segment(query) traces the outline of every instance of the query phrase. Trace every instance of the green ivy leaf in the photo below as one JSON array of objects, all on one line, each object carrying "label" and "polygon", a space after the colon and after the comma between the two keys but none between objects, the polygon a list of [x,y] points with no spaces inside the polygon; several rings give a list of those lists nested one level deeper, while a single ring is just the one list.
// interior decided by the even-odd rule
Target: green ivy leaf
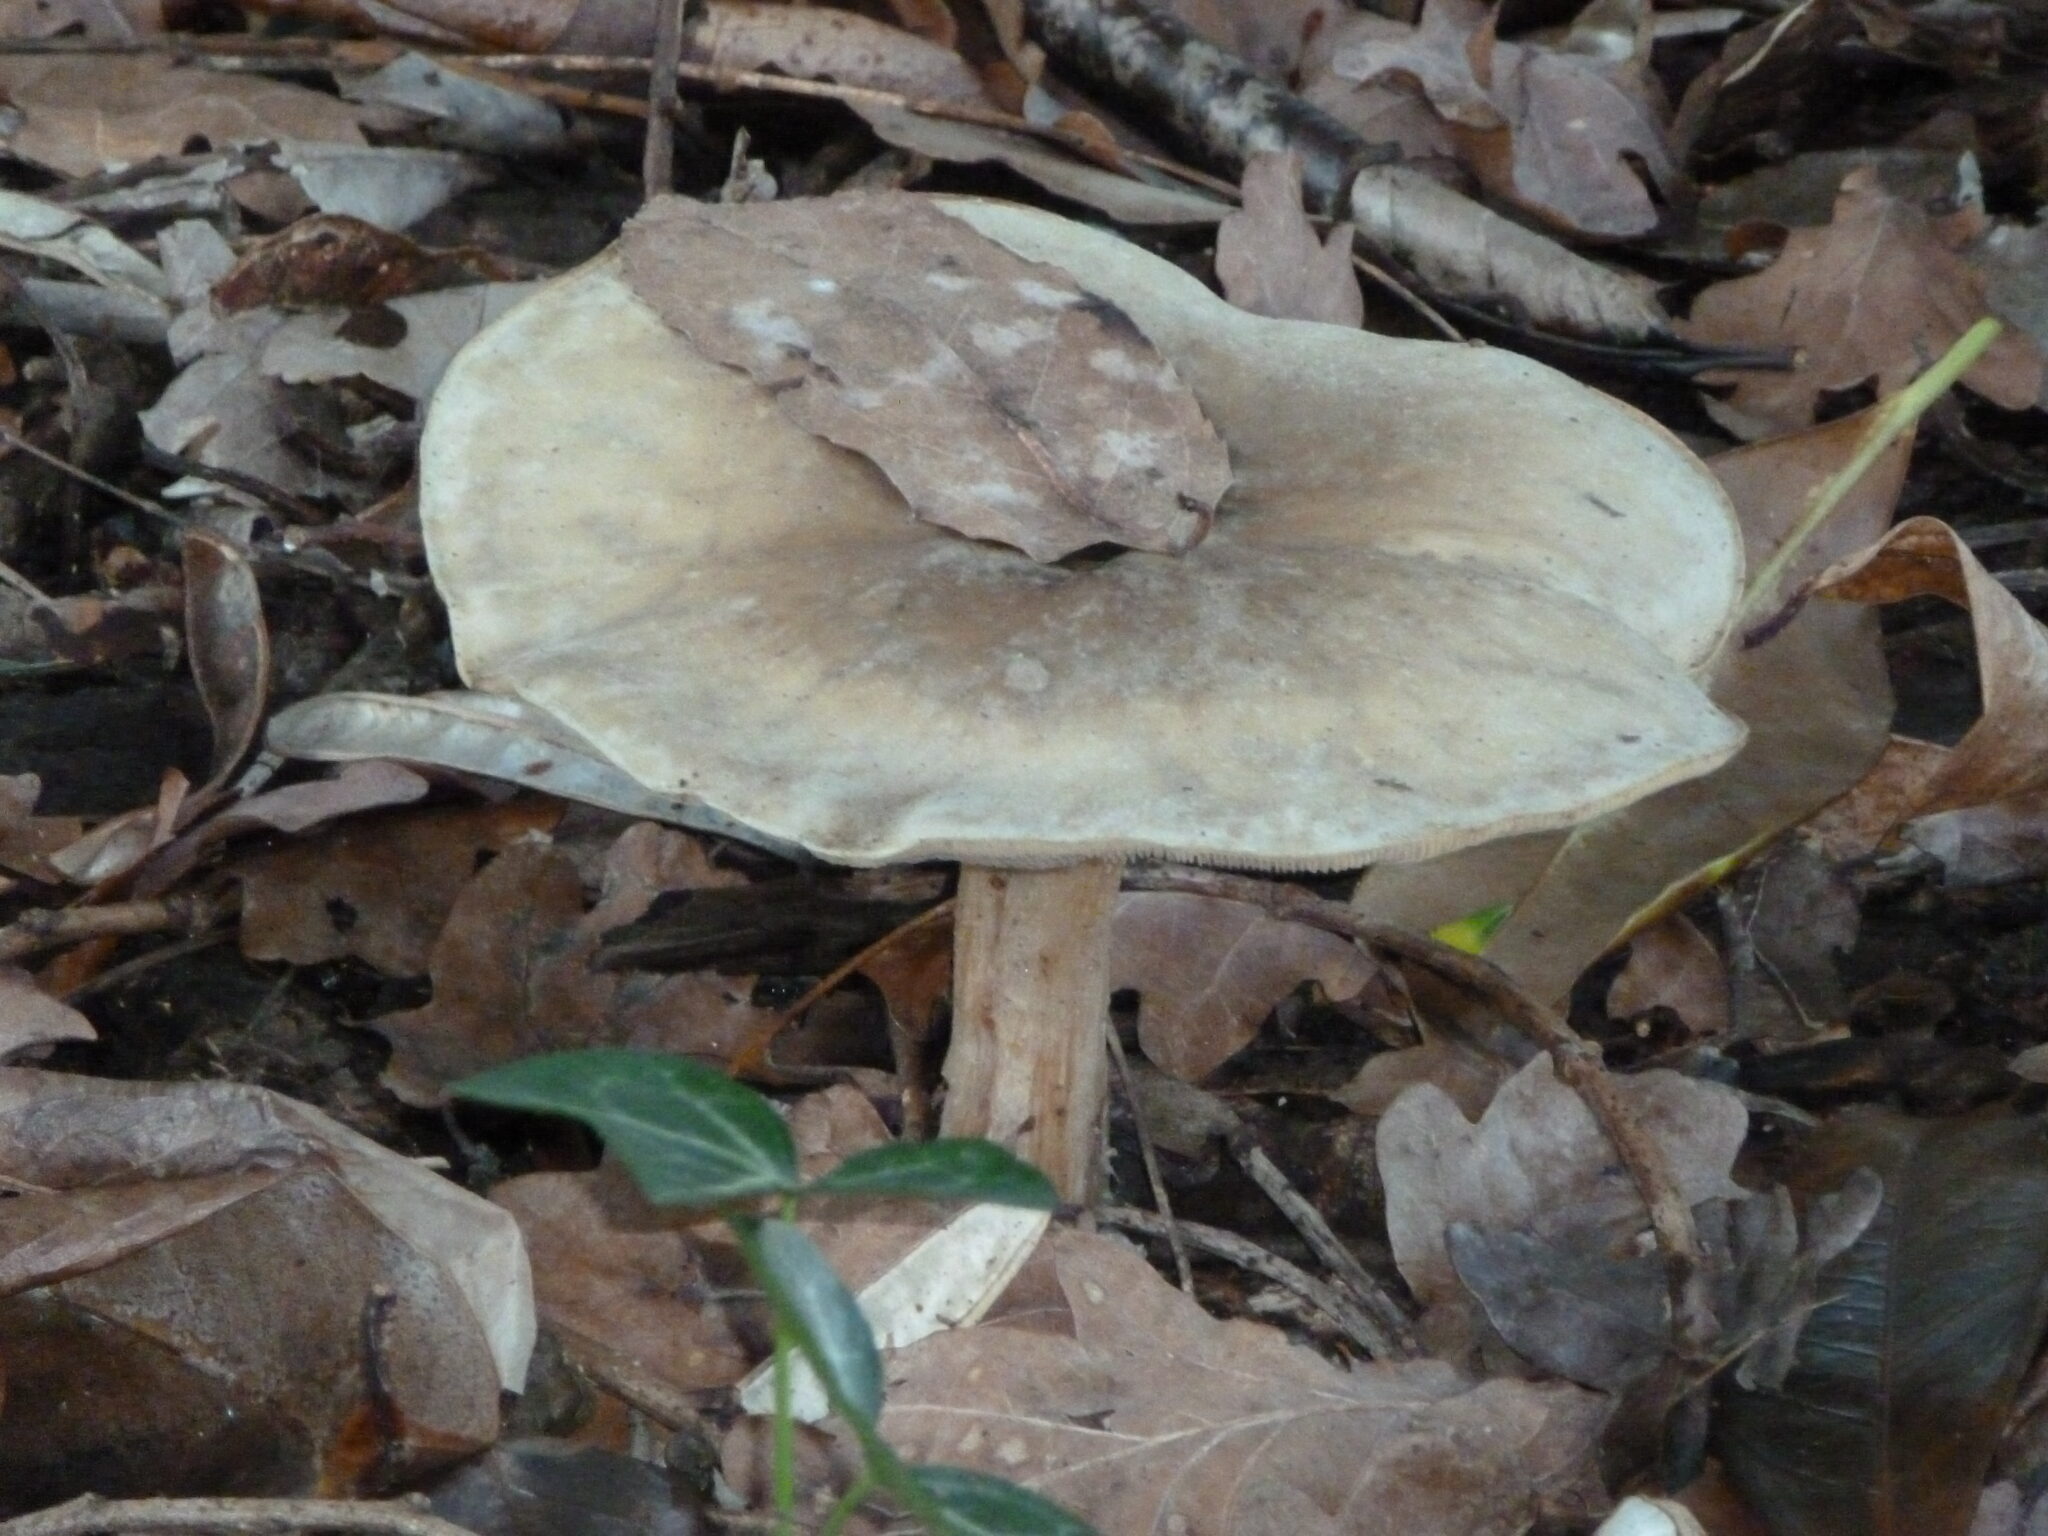
[{"label": "green ivy leaf", "polygon": [[908,1472],[943,1518],[942,1536],[1097,1536],[1093,1527],[1042,1496],[996,1477],[967,1469],[941,1465],[918,1465]]},{"label": "green ivy leaf", "polygon": [[859,1416],[869,1428],[880,1415],[883,1393],[882,1367],[871,1329],[852,1296],[815,1245],[796,1226],[778,1219],[743,1217],[732,1221],[749,1263],[782,1323],[793,1333],[838,1413]]},{"label": "green ivy leaf", "polygon": [[1057,1205],[1057,1195],[1045,1175],[1006,1150],[987,1140],[956,1138],[923,1143],[891,1143],[855,1153],[827,1175],[803,1188],[803,1195],[850,1194],[874,1197],[903,1197],[972,1201],[1050,1210]]},{"label": "green ivy leaf", "polygon": [[798,1168],[791,1134],[771,1104],[760,1094],[701,1064],[674,1055],[623,1049],[594,1049],[533,1057],[488,1070],[455,1084],[450,1093],[481,1102],[566,1116],[588,1124],[627,1168],[648,1198],[658,1204],[709,1206],[754,1196],[787,1193],[798,1186]]}]

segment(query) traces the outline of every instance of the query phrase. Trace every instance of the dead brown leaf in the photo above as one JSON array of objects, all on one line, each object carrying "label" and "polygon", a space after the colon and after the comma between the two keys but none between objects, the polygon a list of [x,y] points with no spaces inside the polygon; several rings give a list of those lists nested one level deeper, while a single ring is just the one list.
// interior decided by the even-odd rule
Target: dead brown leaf
[{"label": "dead brown leaf", "polygon": [[1670,190],[1682,180],[1666,136],[1667,113],[1648,68],[1648,7],[1637,0],[1598,0],[1583,12],[1559,47],[1498,40],[1491,11],[1476,0],[1428,0],[1417,27],[1404,39],[1356,38],[1332,57],[1334,73],[1362,85],[1393,77],[1410,82],[1449,127],[1460,156],[1491,192],[1563,228],[1605,237],[1642,234],[1658,222],[1649,186]]},{"label": "dead brown leaf", "polygon": [[[0,1412],[0,1500],[40,1502],[79,1493],[269,1491],[346,1493],[399,1468],[419,1474],[482,1447],[496,1434],[499,1389],[522,1379],[534,1332],[523,1250],[508,1218],[455,1185],[282,1097],[234,1084],[115,1084],[57,1074],[0,1069],[0,1173],[28,1192],[0,1205],[0,1289],[9,1391]],[[380,1290],[405,1299],[387,1312],[364,1309]],[[123,1450],[139,1437],[156,1455],[133,1459]],[[153,1352],[153,1370],[117,1369]],[[371,1405],[378,1393],[395,1413],[379,1420]],[[135,1481],[110,1487],[109,1466]],[[244,1460],[217,1454],[225,1442]]]},{"label": "dead brown leaf", "polygon": [[201,798],[222,787],[252,747],[261,724],[270,685],[271,645],[255,575],[248,559],[234,543],[210,530],[192,529],[182,540],[186,644],[194,681],[207,714],[214,739],[210,776],[198,792]]},{"label": "dead brown leaf", "polygon": [[1035,1306],[1014,1322],[940,1334],[890,1354],[883,1433],[908,1459],[973,1466],[1010,1479],[1084,1514],[1106,1536],[1135,1536],[1167,1529],[1195,1536],[1387,1536],[1522,1528],[1540,1515],[1579,1513],[1596,1492],[1589,1461],[1606,1400],[1565,1384],[1496,1380],[1476,1386],[1439,1361],[1337,1367],[1264,1324],[1214,1319],[1160,1277],[1133,1247],[1109,1235],[1058,1229],[1049,1234],[1000,1307]]},{"label": "dead brown leaf", "polygon": [[36,774],[0,775],[0,868],[53,884],[63,883],[64,877],[48,862],[51,855],[75,842],[83,831],[83,823],[76,817],[36,816],[33,811],[43,788]]},{"label": "dead brown leaf", "polygon": [[233,314],[268,305],[287,310],[322,308],[363,309],[411,294],[481,283],[510,281],[518,275],[506,262],[474,246],[435,250],[359,219],[338,215],[314,215],[244,249],[232,268],[213,285],[212,298],[225,313]]},{"label": "dead brown leaf", "polygon": [[1631,942],[1628,959],[1610,987],[1606,1005],[1611,1016],[1624,1020],[1634,1019],[1656,1008],[1668,1009],[1694,1038],[1723,1035],[1729,1023],[1729,992],[1727,970],[1719,952],[1694,923],[1682,914],[1675,914],[1635,935]]},{"label": "dead brown leaf", "polygon": [[1839,865],[1875,854],[1896,827],[1913,815],[1948,749],[1936,744],[1893,734],[1875,765],[1854,787],[1803,823],[1802,831],[1826,857]]},{"label": "dead brown leaf", "polygon": [[1943,883],[1952,887],[1967,887],[2036,878],[2048,871],[2048,793],[2037,791],[1983,804],[1943,811],[1914,820],[1902,829],[1903,840],[1941,863]]},{"label": "dead brown leaf", "polygon": [[[1630,1238],[1649,1229],[1643,1199],[1600,1128],[1575,1092],[1557,1080],[1548,1056],[1538,1056],[1505,1083],[1476,1125],[1466,1120],[1447,1095],[1429,1086],[1414,1087],[1390,1108],[1378,1128],[1379,1159],[1388,1197],[1388,1232],[1397,1265],[1418,1299],[1431,1309],[1458,1308],[1466,1299],[1445,1241],[1452,1222],[1560,1238],[1599,1229],[1618,1240],[1610,1251],[1631,1252]],[[1615,1087],[1647,1134],[1660,1143],[1687,1206],[1714,1199],[1741,1199],[1745,1193],[1729,1176],[1748,1131],[1748,1112],[1733,1089],[1658,1070],[1615,1079]]]},{"label": "dead brown leaf", "polygon": [[28,1049],[68,1040],[77,1041],[97,1039],[96,1031],[83,1015],[43,990],[28,973],[16,966],[0,966],[0,1065]]},{"label": "dead brown leaf", "polygon": [[1364,320],[1363,296],[1350,263],[1354,227],[1339,222],[1320,240],[1304,210],[1298,154],[1254,154],[1246,164],[1242,181],[1243,206],[1223,219],[1217,229],[1215,266],[1226,299],[1255,314],[1357,327]]},{"label": "dead brown leaf", "polygon": [[1325,931],[1275,919],[1249,904],[1184,893],[1132,892],[1118,897],[1113,920],[1111,987],[1140,991],[1139,1037],[1147,1058],[1169,1074],[1190,1082],[1198,1082],[1250,1042],[1273,1007],[1303,982],[1313,980],[1335,999],[1353,998],[1377,972],[1377,964],[1352,943]]},{"label": "dead brown leaf", "polygon": [[522,837],[552,828],[562,815],[559,803],[524,797],[500,804],[353,817],[321,834],[240,858],[229,867],[242,889],[240,937],[244,955],[253,960],[313,965],[352,956],[392,976],[426,975],[435,939],[457,897],[482,858],[497,854]]},{"label": "dead brown leaf", "polygon": [[[1793,230],[1776,260],[1763,272],[1714,285],[1701,294],[1681,330],[1699,344],[1745,349],[1778,348],[1797,351],[1798,363],[1791,371],[1706,375],[1705,382],[1734,383],[1727,400],[1709,399],[1709,408],[1722,424],[1746,439],[1811,426],[1820,394],[1874,383],[1881,396],[1892,392],[1941,354],[1989,309],[1984,278],[1961,251],[1982,223],[1962,215],[1939,221],[1885,190],[1872,169],[1861,168],[1844,178],[1828,228]],[[2007,330],[1962,379],[1969,387],[2007,409],[2024,409],[2040,399],[2044,376],[2043,350],[2025,334]]]},{"label": "dead brown leaf", "polygon": [[1179,553],[1199,540],[1230,477],[1226,449],[1177,373],[1119,310],[1090,297],[1059,269],[1024,260],[911,195],[875,195],[721,207],[671,197],[652,205],[629,228],[623,243],[625,274],[641,297],[709,356],[747,370],[797,424],[870,457],[923,518],[978,538],[998,539],[1046,561],[1104,541]]},{"label": "dead brown leaf", "polygon": [[236,143],[286,139],[364,146],[358,108],[306,87],[247,74],[231,74],[176,63],[162,55],[17,55],[0,58],[0,86],[20,118],[2,137],[12,155],[68,176],[89,176],[114,165],[188,153],[196,141],[221,149]]},{"label": "dead brown leaf", "polygon": [[572,1351],[623,1360],[683,1391],[732,1386],[746,1374],[756,1356],[720,1295],[743,1284],[737,1250],[716,1224],[697,1224],[651,1208],[617,1168],[591,1173],[537,1173],[505,1180],[493,1188],[491,1198],[516,1218],[532,1259],[537,1305],[547,1326],[566,1336]]},{"label": "dead brown leaf", "polygon": [[749,1002],[750,982],[707,973],[655,976],[597,970],[593,963],[604,933],[639,916],[659,892],[733,878],[711,870],[700,848],[686,835],[643,822],[622,836],[608,855],[598,903],[586,911],[582,878],[568,853],[536,837],[513,843],[462,889],[435,941],[429,968],[435,990],[428,1005],[370,1022],[393,1046],[384,1081],[408,1104],[440,1103],[446,1083],[503,1062],[548,1051],[609,1044],[718,1056],[730,1053],[772,1015]]}]

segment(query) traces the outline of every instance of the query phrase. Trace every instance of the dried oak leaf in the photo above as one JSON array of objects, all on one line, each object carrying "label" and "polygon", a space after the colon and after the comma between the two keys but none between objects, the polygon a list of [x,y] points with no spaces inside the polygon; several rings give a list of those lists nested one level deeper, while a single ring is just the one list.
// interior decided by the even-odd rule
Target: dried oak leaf
[{"label": "dried oak leaf", "polygon": [[[1727,400],[1708,399],[1708,409],[1726,428],[1747,439],[1811,426],[1818,395],[1874,382],[1881,395],[1897,390],[1989,312],[1985,278],[1962,252],[1982,221],[1963,215],[1939,221],[1882,188],[1875,171],[1862,167],[1845,177],[1827,228],[1792,230],[1779,257],[1763,272],[1714,285],[1701,294],[1680,329],[1692,340],[1712,347],[1797,349],[1798,363],[1791,371],[1704,375],[1703,382],[1735,385]],[[2039,343],[2023,333],[2007,330],[1962,380],[1992,402],[2012,411],[2035,405],[2044,387],[2044,357]]]},{"label": "dried oak leaf", "polygon": [[1217,232],[1215,266],[1225,297],[1238,307],[1260,315],[1357,327],[1364,319],[1363,296],[1350,263],[1354,226],[1339,222],[1319,241],[1303,205],[1299,155],[1292,151],[1283,154],[1257,153],[1248,160],[1242,178],[1243,207],[1222,219]]},{"label": "dried oak leaf", "polygon": [[1682,179],[1668,143],[1664,105],[1648,69],[1647,8],[1635,0],[1597,0],[1582,13],[1559,48],[1497,40],[1492,10],[1475,0],[1429,0],[1416,28],[1404,39],[1362,37],[1336,52],[1331,65],[1338,76],[1365,85],[1392,78],[1411,82],[1450,128],[1461,158],[1489,191],[1563,228],[1601,236],[1633,236],[1653,228],[1659,216],[1648,187],[1670,188]]},{"label": "dried oak leaf", "polygon": [[1578,1512],[1593,1489],[1590,1453],[1607,1411],[1606,1399],[1567,1384],[1493,1380],[1476,1386],[1439,1361],[1338,1367],[1263,1324],[1215,1319],[1163,1280],[1130,1245],[1114,1237],[1060,1228],[1050,1232],[990,1321],[890,1352],[883,1433],[908,1459],[971,1466],[1005,1477],[1077,1511],[1108,1536],[1171,1530],[1191,1536],[1403,1536],[1410,1533],[1523,1529],[1539,1516]]},{"label": "dried oak leaf", "polygon": [[607,856],[600,899],[586,912],[582,878],[568,853],[539,839],[514,843],[462,889],[435,944],[430,965],[434,996],[426,1006],[370,1021],[394,1048],[384,1081],[404,1101],[421,1106],[440,1103],[447,1083],[520,1056],[609,1043],[723,1057],[752,1035],[771,1014],[750,1004],[748,982],[707,972],[660,976],[600,971],[593,964],[604,933],[641,915],[657,893],[734,879],[711,869],[699,845],[683,834],[643,822],[628,830]]},{"label": "dried oak leaf", "polygon": [[1353,943],[1330,933],[1270,917],[1254,905],[1187,893],[1133,893],[1119,896],[1114,912],[1112,987],[1140,991],[1139,1037],[1147,1058],[1173,1076],[1192,1083],[1202,1079],[1251,1041],[1267,1014],[1303,981],[1314,980],[1334,998],[1347,999],[1361,991],[1377,972],[1377,965]]},{"label": "dried oak leaf", "polygon": [[637,295],[706,355],[749,372],[797,425],[870,458],[922,518],[977,538],[1001,540],[1044,562],[1104,541],[1177,554],[1199,541],[1230,478],[1227,450],[1178,373],[1119,309],[1082,290],[1060,269],[1025,260],[913,196],[876,194],[725,207],[666,197],[636,219],[622,240],[626,277]]}]

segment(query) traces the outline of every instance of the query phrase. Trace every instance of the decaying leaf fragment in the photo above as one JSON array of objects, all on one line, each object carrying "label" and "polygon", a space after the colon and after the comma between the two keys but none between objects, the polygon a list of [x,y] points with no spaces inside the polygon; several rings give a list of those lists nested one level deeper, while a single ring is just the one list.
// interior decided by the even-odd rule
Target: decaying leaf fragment
[{"label": "decaying leaf fragment", "polygon": [[1321,240],[1304,212],[1297,155],[1256,154],[1248,160],[1242,181],[1243,207],[1224,218],[1217,229],[1215,261],[1218,279],[1227,298],[1238,307],[1267,316],[1357,326],[1363,322],[1363,297],[1350,264],[1354,227],[1340,222]]},{"label": "decaying leaf fragment", "polygon": [[1045,562],[1105,542],[1179,554],[1200,540],[1231,477],[1226,449],[1174,368],[1117,307],[1088,293],[1059,268],[1025,260],[913,196],[873,195],[730,207],[665,198],[633,222],[623,242],[624,275],[636,294],[706,354],[750,373],[794,422],[871,459],[922,518],[974,537],[1001,540]]}]

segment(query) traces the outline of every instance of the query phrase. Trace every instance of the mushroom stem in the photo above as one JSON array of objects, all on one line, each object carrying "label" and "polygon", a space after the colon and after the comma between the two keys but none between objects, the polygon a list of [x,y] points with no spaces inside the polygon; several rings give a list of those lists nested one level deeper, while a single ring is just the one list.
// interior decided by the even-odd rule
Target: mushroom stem
[{"label": "mushroom stem", "polygon": [[1087,1202],[1097,1193],[1100,1171],[1099,1146],[1108,1093],[1107,1030],[1110,918],[1121,880],[1121,860],[1094,860],[1052,869],[1018,871],[963,864],[956,903],[952,1039],[945,1065],[947,1092],[941,1125],[943,1135],[987,1137],[1014,1150],[1047,1174],[1064,1200]]}]

